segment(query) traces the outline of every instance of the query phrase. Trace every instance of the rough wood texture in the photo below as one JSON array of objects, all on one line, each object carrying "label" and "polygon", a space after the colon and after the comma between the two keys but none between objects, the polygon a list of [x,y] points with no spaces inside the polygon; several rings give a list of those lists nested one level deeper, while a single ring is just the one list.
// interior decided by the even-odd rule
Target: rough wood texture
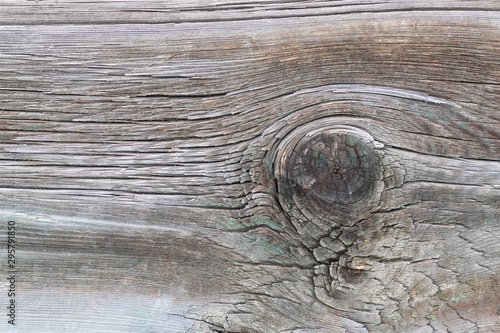
[{"label": "rough wood texture", "polygon": [[[500,1],[215,1],[5,1],[0,2],[0,215],[4,225],[11,219],[18,224],[18,315],[15,329],[20,332],[253,332],[312,333],[345,332],[500,332]],[[9,328],[2,313],[1,330]],[[2,275],[2,296],[8,283]]]}]

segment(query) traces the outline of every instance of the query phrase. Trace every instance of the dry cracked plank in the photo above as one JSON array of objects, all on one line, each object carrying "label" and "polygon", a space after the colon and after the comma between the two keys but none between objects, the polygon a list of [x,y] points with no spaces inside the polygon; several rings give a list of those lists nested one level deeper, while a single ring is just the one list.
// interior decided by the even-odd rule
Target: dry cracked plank
[{"label": "dry cracked plank", "polygon": [[0,6],[0,190],[2,221],[16,221],[19,267],[17,328],[23,331],[162,332],[497,332],[500,328],[500,161],[499,66],[500,6],[494,1],[232,1],[197,1],[29,2],[5,1]]}]

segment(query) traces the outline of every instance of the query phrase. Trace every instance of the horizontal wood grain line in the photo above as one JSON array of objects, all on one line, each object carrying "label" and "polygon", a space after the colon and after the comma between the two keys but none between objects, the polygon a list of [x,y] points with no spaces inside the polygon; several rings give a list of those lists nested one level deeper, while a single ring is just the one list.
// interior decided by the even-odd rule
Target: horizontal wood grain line
[{"label": "horizontal wood grain line", "polygon": [[[418,184],[424,185],[449,186],[448,189],[451,190],[457,190],[462,187],[470,187],[481,188],[481,187],[489,189],[496,189],[495,184],[485,184],[466,182],[442,180],[413,180],[407,181],[402,186],[411,184],[414,185],[420,185]],[[500,188],[500,185],[497,186]]]},{"label": "horizontal wood grain line", "polygon": [[[17,171],[19,174],[32,172],[35,174],[42,172],[53,171],[62,175],[67,173],[81,172],[90,176],[90,173],[102,174],[105,175],[107,171],[114,172],[120,171],[123,174],[138,174],[136,175],[146,174],[167,177],[171,176],[174,177],[212,177],[226,175],[232,172],[239,173],[242,166],[237,163],[227,164],[219,164],[204,162],[197,162],[190,165],[179,163],[177,164],[165,162],[158,160],[153,164],[149,164],[137,162],[119,163],[111,159],[106,163],[86,163],[69,160],[65,163],[48,162],[28,160],[24,163],[2,163],[2,175]],[[78,154],[72,157],[77,158]]]},{"label": "horizontal wood grain line", "polygon": [[[95,187],[79,187],[74,183],[70,185],[56,187],[40,184],[36,186],[20,185],[22,184],[9,186],[5,184],[1,184],[0,180],[0,190],[10,190],[14,189],[25,190],[41,190],[49,192],[54,191],[54,192],[81,193],[76,195],[89,196],[95,195],[113,196],[123,194],[140,194],[160,196],[209,196],[211,197],[217,194],[217,196],[223,196],[215,191],[211,192],[196,193],[195,191],[189,192],[164,192],[156,190],[146,191],[145,189],[139,190],[123,189],[129,187],[125,182],[114,186],[120,186],[122,189],[116,190],[107,188],[107,189],[100,188],[99,186]],[[47,178],[45,183],[51,183]],[[203,188],[201,185],[197,189]],[[211,185],[210,188],[214,188]],[[88,192],[88,194],[83,194]]]},{"label": "horizontal wood grain line", "polygon": [[[44,211],[55,208],[59,210],[64,206],[66,212],[69,206],[72,211],[80,211],[80,214],[89,214],[93,213],[110,218],[117,215],[122,215],[114,206],[119,207],[119,210],[125,210],[129,216],[129,210],[143,214],[154,208],[146,206],[154,206],[155,212],[163,207],[186,208],[201,208],[209,210],[224,210],[236,212],[244,208],[246,204],[243,197],[237,198],[218,196],[172,194],[136,193],[120,191],[98,190],[78,190],[54,189],[50,190],[37,188],[27,188],[5,187],[1,189],[0,197],[6,204],[15,200],[17,207],[30,207],[37,210]],[[126,206],[131,206],[127,211]],[[147,218],[146,214],[141,219]]]},{"label": "horizontal wood grain line", "polygon": [[[228,152],[217,148],[206,149],[192,148],[178,149],[166,147],[155,147],[153,146],[145,147],[140,143],[136,145],[132,144],[108,145],[94,145],[82,146],[74,144],[68,145],[64,143],[51,145],[50,144],[44,145],[29,145],[21,146],[15,143],[1,143],[0,148],[4,152],[0,152],[0,160],[4,161],[5,165],[23,165],[22,161],[30,162],[23,164],[28,166],[43,162],[49,162],[51,158],[45,158],[52,156],[52,163],[55,157],[59,157],[59,161],[63,156],[73,156],[77,155],[86,158],[98,157],[105,158],[114,157],[121,161],[128,157],[132,164],[136,165],[140,164],[147,165],[146,161],[161,161],[161,166],[191,166],[198,163],[205,164],[215,164],[224,162],[226,165],[236,163],[242,159],[243,151]],[[84,163],[83,168],[89,165]],[[137,158],[142,160],[138,163]],[[104,166],[99,163],[98,167]]]},{"label": "horizontal wood grain line", "polygon": [[[399,145],[393,145],[389,143],[384,143],[386,147],[392,150],[399,151],[403,153],[405,152],[420,155],[424,162],[426,158],[438,157],[440,158],[447,159],[453,163],[453,161],[464,161],[493,162],[500,163],[500,157],[492,158],[488,158],[479,156],[475,157],[459,156],[447,156],[443,154],[438,154],[424,151],[420,150],[415,150],[410,147],[403,147]],[[500,140],[492,140],[493,143]]]},{"label": "horizontal wood grain line", "polygon": [[[110,168],[132,168],[136,171],[144,170],[149,172],[154,171],[155,166],[157,171],[163,171],[168,174],[167,170],[172,167],[183,168],[188,172],[214,167],[209,174],[213,174],[224,171],[235,170],[229,166],[238,164],[234,157],[228,157],[225,159],[214,160],[207,156],[190,156],[191,160],[184,158],[179,158],[176,154],[160,153],[161,157],[155,156],[159,153],[131,153],[133,154],[121,153],[63,153],[58,154],[52,153],[24,153],[20,152],[10,154],[0,153],[0,159],[6,173],[10,167],[20,168],[19,171],[23,170],[22,167],[52,167],[71,168],[80,167],[86,170],[94,168],[104,171]],[[69,161],[66,157],[79,158],[79,161]],[[227,165],[227,169],[221,169],[219,162],[223,162],[222,167]],[[203,175],[208,175],[208,173],[199,171]]]},{"label": "horizontal wood grain line", "polygon": [[[393,6],[386,4],[371,4],[354,6],[350,5],[339,7],[324,6],[308,8],[288,8],[284,6],[269,9],[256,7],[254,13],[247,9],[239,10],[230,9],[219,11],[217,7],[206,11],[199,7],[183,10],[174,7],[170,9],[162,10],[125,9],[120,7],[111,10],[107,8],[107,13],[93,10],[93,19],[85,19],[81,12],[70,7],[53,9],[49,12],[49,16],[40,14],[5,6],[1,9],[4,13],[0,18],[0,25],[7,26],[52,25],[66,26],[71,25],[112,25],[135,24],[169,24],[192,23],[239,22],[258,20],[285,19],[316,17],[339,16],[382,13],[393,14],[409,12],[423,13],[427,12],[446,13],[454,12],[477,13],[500,12],[500,7],[496,7],[490,3],[484,1],[485,7],[477,6],[473,7],[461,6],[459,1],[453,6],[427,6],[412,6]],[[51,13],[60,14],[50,17]],[[89,8],[84,8],[86,15]]]},{"label": "horizontal wood grain line", "polygon": [[[103,176],[99,177],[91,175],[84,177],[57,176],[57,174],[47,174],[42,171],[37,174],[26,175],[21,173],[18,177],[10,175],[0,177],[0,187],[23,188],[66,189],[78,188],[83,190],[106,189],[120,189],[126,192],[145,192],[147,188],[149,192],[163,194],[193,194],[236,197],[238,193],[243,192],[238,175],[214,178],[190,177],[163,177],[153,176],[133,177],[124,178],[124,177]],[[221,193],[215,194],[218,190]],[[229,180],[234,177],[234,181]]]}]

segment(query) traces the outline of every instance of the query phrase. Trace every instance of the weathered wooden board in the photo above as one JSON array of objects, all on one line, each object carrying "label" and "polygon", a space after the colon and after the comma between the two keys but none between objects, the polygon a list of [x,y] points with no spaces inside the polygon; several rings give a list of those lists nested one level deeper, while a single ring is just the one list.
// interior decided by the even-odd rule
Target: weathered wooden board
[{"label": "weathered wooden board", "polygon": [[320,333],[333,332],[500,332],[500,1],[486,1],[291,1],[4,1],[0,2],[0,219],[5,231],[10,220],[16,222],[16,326],[8,323],[7,235],[1,239],[1,332],[271,332]]}]

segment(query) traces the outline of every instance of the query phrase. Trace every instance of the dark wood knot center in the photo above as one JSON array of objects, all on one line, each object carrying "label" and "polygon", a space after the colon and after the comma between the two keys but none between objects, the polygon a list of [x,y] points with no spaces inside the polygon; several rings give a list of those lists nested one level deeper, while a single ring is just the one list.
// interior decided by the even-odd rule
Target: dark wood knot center
[{"label": "dark wood knot center", "polygon": [[363,210],[374,192],[376,182],[380,177],[380,158],[376,150],[377,144],[369,134],[359,129],[347,127],[319,129],[306,133],[296,133],[301,137],[287,141],[291,146],[286,147],[282,146],[276,176],[281,201],[286,211],[293,212],[295,207],[308,219],[337,220],[347,214]]},{"label": "dark wood knot center", "polygon": [[346,133],[327,132],[318,134],[313,137],[303,141],[294,149],[292,158],[289,166],[292,185],[296,193],[318,205],[329,207],[333,205],[344,205],[359,201],[369,192],[370,186],[373,182],[375,176],[373,169],[375,168],[372,148],[359,137]]}]

